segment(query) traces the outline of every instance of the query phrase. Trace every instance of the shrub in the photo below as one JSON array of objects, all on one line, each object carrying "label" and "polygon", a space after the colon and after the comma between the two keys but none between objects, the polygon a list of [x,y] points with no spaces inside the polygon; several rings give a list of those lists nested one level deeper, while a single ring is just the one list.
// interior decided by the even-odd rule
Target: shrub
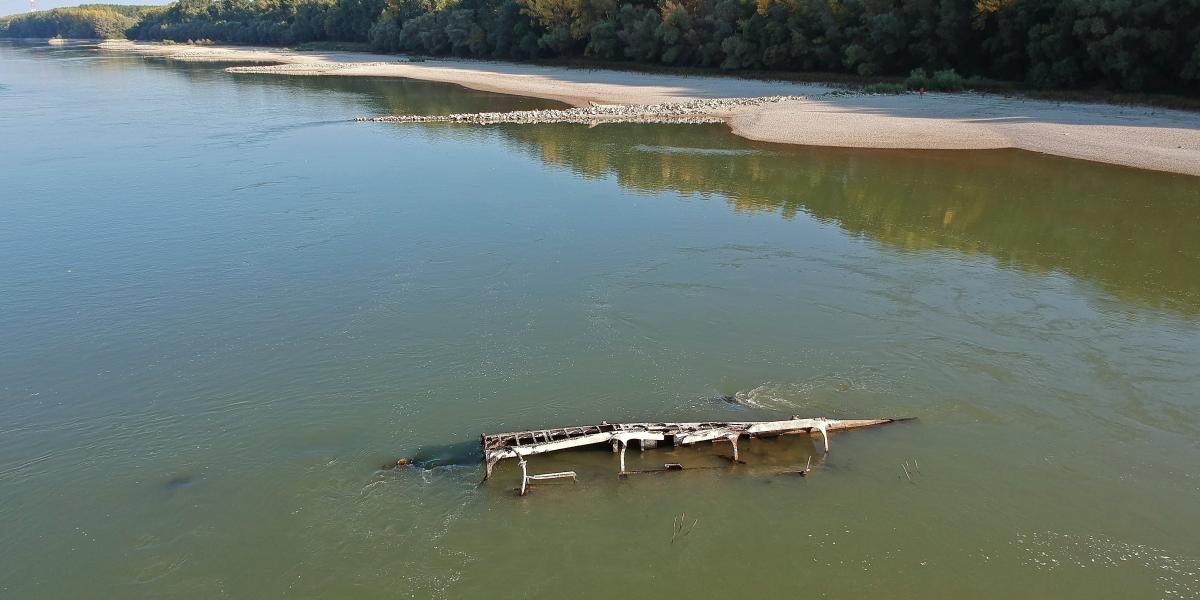
[{"label": "shrub", "polygon": [[905,84],[893,83],[875,83],[864,86],[863,91],[870,94],[878,94],[895,95],[907,93],[908,88]]},{"label": "shrub", "polygon": [[916,68],[911,71],[909,76],[905,82],[906,87],[911,90],[916,90],[922,88],[929,88],[929,79],[924,69],[920,68]]},{"label": "shrub", "polygon": [[964,90],[965,86],[965,79],[953,69],[947,69],[935,72],[931,81],[929,87],[934,90],[951,92]]},{"label": "shrub", "polygon": [[911,90],[916,90],[922,88],[933,91],[955,92],[965,89],[967,81],[953,69],[942,70],[934,72],[931,78],[923,68],[917,68],[912,70],[904,85]]}]

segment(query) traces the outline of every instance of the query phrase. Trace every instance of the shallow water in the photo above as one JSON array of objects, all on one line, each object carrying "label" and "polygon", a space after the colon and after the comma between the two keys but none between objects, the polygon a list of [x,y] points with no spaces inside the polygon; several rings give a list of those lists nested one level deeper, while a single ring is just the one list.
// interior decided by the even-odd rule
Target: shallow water
[{"label": "shallow water", "polygon": [[[80,49],[0,46],[0,181],[0,522],[0,595],[13,598],[504,597],[766,594],[836,598],[1195,598],[1200,596],[1200,190],[1195,179],[1012,152],[906,153],[797,148],[749,143],[716,126],[471,126],[352,123],[352,116],[535,108],[553,103],[398,80],[231,75],[214,65],[195,66]],[[579,470],[579,484],[542,486],[526,499],[511,494],[518,470],[505,463],[485,486],[478,465],[380,471],[379,464],[421,452],[455,462],[483,432],[617,420],[776,418],[793,414],[838,417],[918,416],[918,422],[836,436],[807,479],[779,474],[817,452],[808,439],[756,441],[743,448],[747,464],[730,468],[719,445],[633,455],[632,468],[672,462],[715,467],[617,481],[615,457],[603,449],[535,459],[535,471]],[[672,539],[674,521],[685,513],[694,527]]]}]

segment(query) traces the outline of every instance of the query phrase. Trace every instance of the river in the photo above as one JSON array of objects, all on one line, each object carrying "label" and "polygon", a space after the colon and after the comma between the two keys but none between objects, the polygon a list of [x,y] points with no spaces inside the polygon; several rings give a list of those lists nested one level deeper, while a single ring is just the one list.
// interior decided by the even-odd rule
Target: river
[{"label": "river", "polygon": [[[74,47],[0,45],[0,523],[0,596],[15,598],[596,598],[613,596],[883,598],[1199,598],[1200,578],[1200,185],[1196,179],[1011,151],[901,152],[788,147],[748,142],[717,125],[462,125],[354,123],[352,117],[554,107],[558,104],[414,81],[228,74],[217,64],[190,65]],[[778,419],[789,416],[918,417],[916,422],[834,435],[829,456],[801,437],[743,444],[744,466],[723,462],[726,445],[630,454],[632,469],[669,462],[718,467],[618,480],[615,457],[602,448],[534,459],[534,471],[577,470],[580,480],[516,497],[517,467],[503,462],[487,484],[470,451],[482,432],[617,421]],[[434,468],[379,469],[400,456],[436,457]],[[810,477],[781,474],[812,457]]]}]

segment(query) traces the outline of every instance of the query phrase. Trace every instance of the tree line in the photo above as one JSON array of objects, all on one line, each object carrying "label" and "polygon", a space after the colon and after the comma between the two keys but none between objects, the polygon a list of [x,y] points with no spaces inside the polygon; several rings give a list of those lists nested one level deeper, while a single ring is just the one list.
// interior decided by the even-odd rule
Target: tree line
[{"label": "tree line", "polygon": [[148,40],[205,40],[280,45],[322,41],[367,43],[377,51],[517,60],[586,57],[611,61],[742,70],[846,73],[866,77],[907,75],[916,68],[1057,88],[1097,87],[1133,91],[1200,92],[1200,0],[181,0],[165,7],[145,12],[123,32],[130,38]]},{"label": "tree line", "polygon": [[23,38],[50,38],[54,37],[99,39],[125,36],[127,31],[139,22],[142,15],[153,7],[142,6],[91,4],[11,16],[0,19],[0,37]]}]

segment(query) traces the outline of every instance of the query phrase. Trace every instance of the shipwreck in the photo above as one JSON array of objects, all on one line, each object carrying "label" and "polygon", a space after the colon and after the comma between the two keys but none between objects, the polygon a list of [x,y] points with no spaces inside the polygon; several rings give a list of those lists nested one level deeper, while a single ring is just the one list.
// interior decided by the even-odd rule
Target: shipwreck
[{"label": "shipwreck", "polygon": [[[732,445],[732,462],[739,462],[738,443],[740,439],[762,438],[790,435],[820,435],[825,453],[830,451],[829,435],[833,432],[874,427],[908,420],[912,418],[848,419],[805,418],[795,417],[779,421],[669,423],[665,422],[614,424],[603,422],[599,425],[568,427],[481,435],[486,480],[491,478],[494,466],[504,459],[517,459],[522,472],[518,494],[526,496],[532,482],[555,479],[577,479],[575,471],[531,474],[527,465],[531,456],[595,445],[611,445],[613,453],[619,454],[619,478],[632,474],[625,467],[625,453],[630,443],[636,441],[640,450],[656,449],[659,444],[687,446],[703,442],[726,442]],[[684,465],[668,462],[662,470],[682,470]],[[798,474],[807,473],[808,467]]]}]

